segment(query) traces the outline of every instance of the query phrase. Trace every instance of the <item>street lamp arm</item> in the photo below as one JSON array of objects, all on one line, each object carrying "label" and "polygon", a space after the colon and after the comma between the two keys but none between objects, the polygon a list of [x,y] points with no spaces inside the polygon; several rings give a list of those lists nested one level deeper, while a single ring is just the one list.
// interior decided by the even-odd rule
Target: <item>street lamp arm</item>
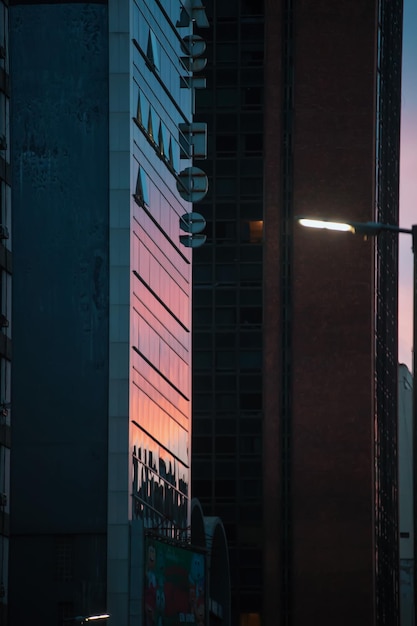
[{"label": "street lamp arm", "polygon": [[399,226],[377,222],[342,222],[323,219],[319,219],[304,217],[295,217],[295,220],[299,222],[302,226],[313,228],[349,232],[356,234],[362,234],[366,236],[370,236],[377,237],[382,231],[387,231],[395,233],[402,233],[411,234],[414,232],[410,229],[400,228]]}]

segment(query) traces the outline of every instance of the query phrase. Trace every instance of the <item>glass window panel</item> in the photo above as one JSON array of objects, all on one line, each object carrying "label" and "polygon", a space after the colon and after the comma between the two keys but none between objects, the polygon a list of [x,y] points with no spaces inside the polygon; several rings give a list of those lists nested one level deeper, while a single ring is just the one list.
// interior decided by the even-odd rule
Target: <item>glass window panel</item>
[{"label": "glass window panel", "polygon": [[192,446],[193,444],[193,453],[202,454],[211,454],[213,449],[213,441],[212,437],[202,436],[194,436]]},{"label": "glass window panel", "polygon": [[232,289],[217,289],[215,298],[216,300],[216,305],[234,305],[236,302],[236,290]]},{"label": "glass window panel", "polygon": [[249,437],[240,437],[239,441],[240,445],[240,452],[243,454],[261,454],[262,452],[261,437],[256,437],[251,436]]},{"label": "glass window panel", "polygon": [[247,176],[251,177],[253,176],[258,177],[262,177],[263,173],[263,159],[256,157],[248,157],[240,160],[240,172],[242,176]]},{"label": "glass window panel", "polygon": [[263,188],[263,178],[244,178],[242,177],[240,181],[240,190],[242,195],[261,195]]},{"label": "glass window panel", "polygon": [[[225,135],[216,135],[216,149],[217,153],[232,154],[237,151],[237,135],[227,134]],[[218,179],[215,180],[218,182]]]},{"label": "glass window panel", "polygon": [[[221,436],[216,438],[216,453],[223,454],[227,453],[230,454],[236,452],[236,437],[225,437]],[[233,484],[236,485],[236,481],[233,481]]]},{"label": "glass window panel", "polygon": [[246,370],[260,370],[262,367],[262,353],[259,351],[241,351],[239,354],[239,365],[241,369]]},{"label": "glass window panel", "polygon": [[235,89],[218,88],[216,94],[217,106],[230,108],[231,107],[235,108],[238,104],[238,91]]},{"label": "glass window panel", "polygon": [[215,400],[215,410],[232,410],[236,408],[237,403],[237,399],[235,394],[228,394],[225,393],[221,394],[217,394]]},{"label": "glass window panel", "polygon": [[238,35],[237,21],[229,22],[218,22],[216,26],[216,35],[218,40],[225,41],[229,40],[233,41],[237,41]]},{"label": "glass window panel", "polygon": [[242,203],[240,206],[240,216],[243,221],[245,219],[250,220],[261,220],[263,217],[263,210],[262,205],[255,202],[249,203]]},{"label": "glass window panel", "polygon": [[263,146],[263,134],[248,134],[243,136],[243,144],[246,155],[252,153],[255,154],[262,154]]},{"label": "glass window panel", "polygon": [[224,114],[219,113],[216,117],[216,122],[217,132],[225,131],[228,132],[234,132],[237,128],[237,121],[238,117],[232,113],[222,113]]},{"label": "glass window panel", "polygon": [[254,288],[248,288],[246,289],[241,289],[239,293],[240,301],[240,305],[255,305],[262,306],[262,290]]},{"label": "glass window panel", "polygon": [[193,493],[196,497],[200,499],[204,497],[211,497],[213,484],[211,480],[193,480]]},{"label": "glass window panel", "polygon": [[246,87],[242,89],[242,104],[245,108],[253,110],[262,108],[263,96],[263,91],[261,87]]},{"label": "glass window panel", "polygon": [[239,421],[239,428],[241,433],[253,434],[257,434],[261,433],[262,429],[262,422],[259,417],[255,418],[251,418],[241,417]]},{"label": "glass window panel", "polygon": [[[216,434],[226,434],[235,436],[236,432],[236,420],[229,418],[226,416],[217,416],[215,423],[215,430]],[[216,464],[216,468],[217,466],[219,464]]]},{"label": "glass window panel", "polygon": [[215,313],[216,324],[225,325],[236,325],[236,310],[231,308],[224,308],[222,309],[217,309]]},{"label": "glass window panel", "polygon": [[236,356],[235,352],[227,351],[218,351],[216,354],[216,368],[221,369],[234,369],[236,362]]},{"label": "glass window panel", "polygon": [[212,394],[195,393],[193,399],[193,407],[195,411],[205,411],[212,406]]},{"label": "glass window panel", "polygon": [[216,348],[227,348],[234,347],[236,342],[236,336],[234,333],[230,332],[225,332],[227,333],[217,333],[215,339]]},{"label": "glass window panel", "polygon": [[194,377],[194,385],[196,389],[200,392],[210,391],[212,388],[212,379],[211,375],[201,374],[195,374]]},{"label": "glass window panel", "polygon": [[193,339],[194,347],[199,350],[204,349],[210,349],[212,345],[212,334],[210,333],[204,333],[194,332],[193,337]]},{"label": "glass window panel", "polygon": [[238,50],[236,45],[232,43],[219,43],[216,47],[216,60],[217,64],[236,64],[238,55]]},{"label": "glass window panel", "polygon": [[213,320],[212,312],[211,308],[196,308],[194,311],[193,315],[194,317],[194,321],[196,324],[205,325],[211,324]]},{"label": "glass window panel", "polygon": [[244,281],[262,281],[262,264],[242,264],[240,268],[241,280]]},{"label": "glass window panel", "polygon": [[245,307],[240,307],[239,312],[239,322],[242,324],[262,324],[262,307],[253,307],[243,306]]},{"label": "glass window panel", "polygon": [[201,418],[199,414],[195,414],[193,417],[193,434],[211,434],[212,430],[212,419],[205,417]]},{"label": "glass window panel", "polygon": [[254,393],[240,393],[240,408],[243,410],[260,410],[262,407],[262,394],[253,392]]},{"label": "glass window panel", "polygon": [[232,264],[223,264],[221,265],[217,265],[215,269],[216,269],[216,280],[223,282],[235,282],[237,279],[237,269],[236,265]]},{"label": "glass window panel", "polygon": [[250,348],[261,349],[262,345],[262,334],[259,332],[241,332],[239,336],[239,344],[241,348]]},{"label": "glass window panel", "polygon": [[219,196],[221,195],[225,196],[236,195],[237,189],[237,180],[234,178],[218,178],[216,181],[216,191]]},{"label": "glass window panel", "polygon": [[193,269],[193,277],[196,282],[212,282],[212,266],[208,264],[205,265],[201,264],[196,264]]},{"label": "glass window panel", "polygon": [[[241,262],[255,261],[259,263],[262,262],[262,257],[263,253],[261,245],[243,245],[240,249],[240,258]],[[246,242],[241,242],[244,243]]]},{"label": "glass window panel", "polygon": [[216,375],[216,392],[230,391],[234,391],[236,388],[236,376],[227,374],[220,374],[220,373]]},{"label": "glass window panel", "polygon": [[244,41],[253,40],[257,40],[262,41],[264,37],[264,26],[263,22],[255,23],[251,22],[249,23],[241,23],[241,39]]}]

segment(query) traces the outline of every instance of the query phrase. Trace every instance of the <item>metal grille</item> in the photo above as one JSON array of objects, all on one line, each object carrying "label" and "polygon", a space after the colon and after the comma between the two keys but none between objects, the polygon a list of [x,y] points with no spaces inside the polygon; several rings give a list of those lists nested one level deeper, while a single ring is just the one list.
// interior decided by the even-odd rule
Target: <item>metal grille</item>
[{"label": "metal grille", "polygon": [[[398,236],[386,232],[377,239],[376,255],[375,386],[375,505],[376,599],[377,622],[380,626],[399,624],[398,532],[397,421],[397,336]],[[376,220],[386,223],[398,224],[400,111],[401,83],[402,5],[402,0],[381,0],[379,7],[376,144]]]}]

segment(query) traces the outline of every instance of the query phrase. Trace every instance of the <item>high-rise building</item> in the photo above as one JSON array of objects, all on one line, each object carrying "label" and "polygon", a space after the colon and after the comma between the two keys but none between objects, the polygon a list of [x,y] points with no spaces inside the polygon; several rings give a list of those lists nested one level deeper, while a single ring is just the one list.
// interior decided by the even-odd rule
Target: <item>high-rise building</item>
[{"label": "high-rise building", "polygon": [[398,373],[398,445],[399,467],[399,518],[400,540],[400,608],[401,626],[412,626],[415,622],[414,584],[414,544],[413,485],[414,481],[413,474],[413,377],[405,364],[399,364]]},{"label": "high-rise building", "polygon": [[7,623],[8,599],[8,566],[10,519],[10,460],[11,432],[10,426],[11,410],[10,398],[11,390],[11,287],[12,258],[11,245],[11,180],[10,157],[10,75],[8,25],[8,3],[0,1],[0,401],[0,624]]},{"label": "high-rise building", "polygon": [[[110,612],[113,626],[158,625],[165,619],[188,622],[204,620],[204,609],[209,607],[221,623],[228,624],[227,573],[224,533],[218,519],[203,520],[190,496],[191,414],[191,288],[192,246],[201,241],[191,204],[206,193],[207,178],[192,160],[204,155],[205,127],[192,124],[194,90],[205,82],[195,75],[204,46],[201,38],[193,38],[193,26],[207,23],[201,2],[122,0],[103,2],[46,2],[18,0],[10,2],[10,40],[12,71],[12,177],[16,184],[14,224],[16,253],[13,317],[15,331],[13,399],[14,411],[11,495],[10,623],[55,626],[79,617]],[[218,578],[215,594],[205,599],[204,565],[206,558]],[[200,527],[190,529],[192,517]]]},{"label": "high-rise building", "polygon": [[398,624],[398,552],[396,422],[397,391],[397,237],[386,233],[368,242],[352,235],[304,232],[294,222],[297,215],[397,223],[402,16],[402,0],[319,2],[207,0],[208,34],[207,90],[197,94],[197,118],[208,122],[208,192],[199,209],[208,222],[208,242],[194,256],[193,482],[206,513],[222,515],[227,530],[231,556],[233,622],[242,626],[316,624],[367,625]]}]

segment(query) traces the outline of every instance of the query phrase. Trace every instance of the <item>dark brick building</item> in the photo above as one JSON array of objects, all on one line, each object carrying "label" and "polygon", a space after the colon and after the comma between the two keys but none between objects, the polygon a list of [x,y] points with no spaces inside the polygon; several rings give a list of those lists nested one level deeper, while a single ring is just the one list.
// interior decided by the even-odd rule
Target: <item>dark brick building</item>
[{"label": "dark brick building", "polygon": [[207,90],[197,97],[197,115],[209,125],[209,159],[205,166],[210,178],[210,192],[199,208],[208,221],[208,243],[194,255],[194,421],[193,458],[194,494],[200,497],[206,513],[222,515],[230,543],[235,625],[248,626],[287,624],[393,625],[398,623],[397,469],[396,450],[397,286],[397,239],[389,234],[370,241],[344,234],[302,232],[293,219],[298,215],[397,223],[402,12],[402,0],[317,1],[206,1],[211,27],[208,42]]}]

